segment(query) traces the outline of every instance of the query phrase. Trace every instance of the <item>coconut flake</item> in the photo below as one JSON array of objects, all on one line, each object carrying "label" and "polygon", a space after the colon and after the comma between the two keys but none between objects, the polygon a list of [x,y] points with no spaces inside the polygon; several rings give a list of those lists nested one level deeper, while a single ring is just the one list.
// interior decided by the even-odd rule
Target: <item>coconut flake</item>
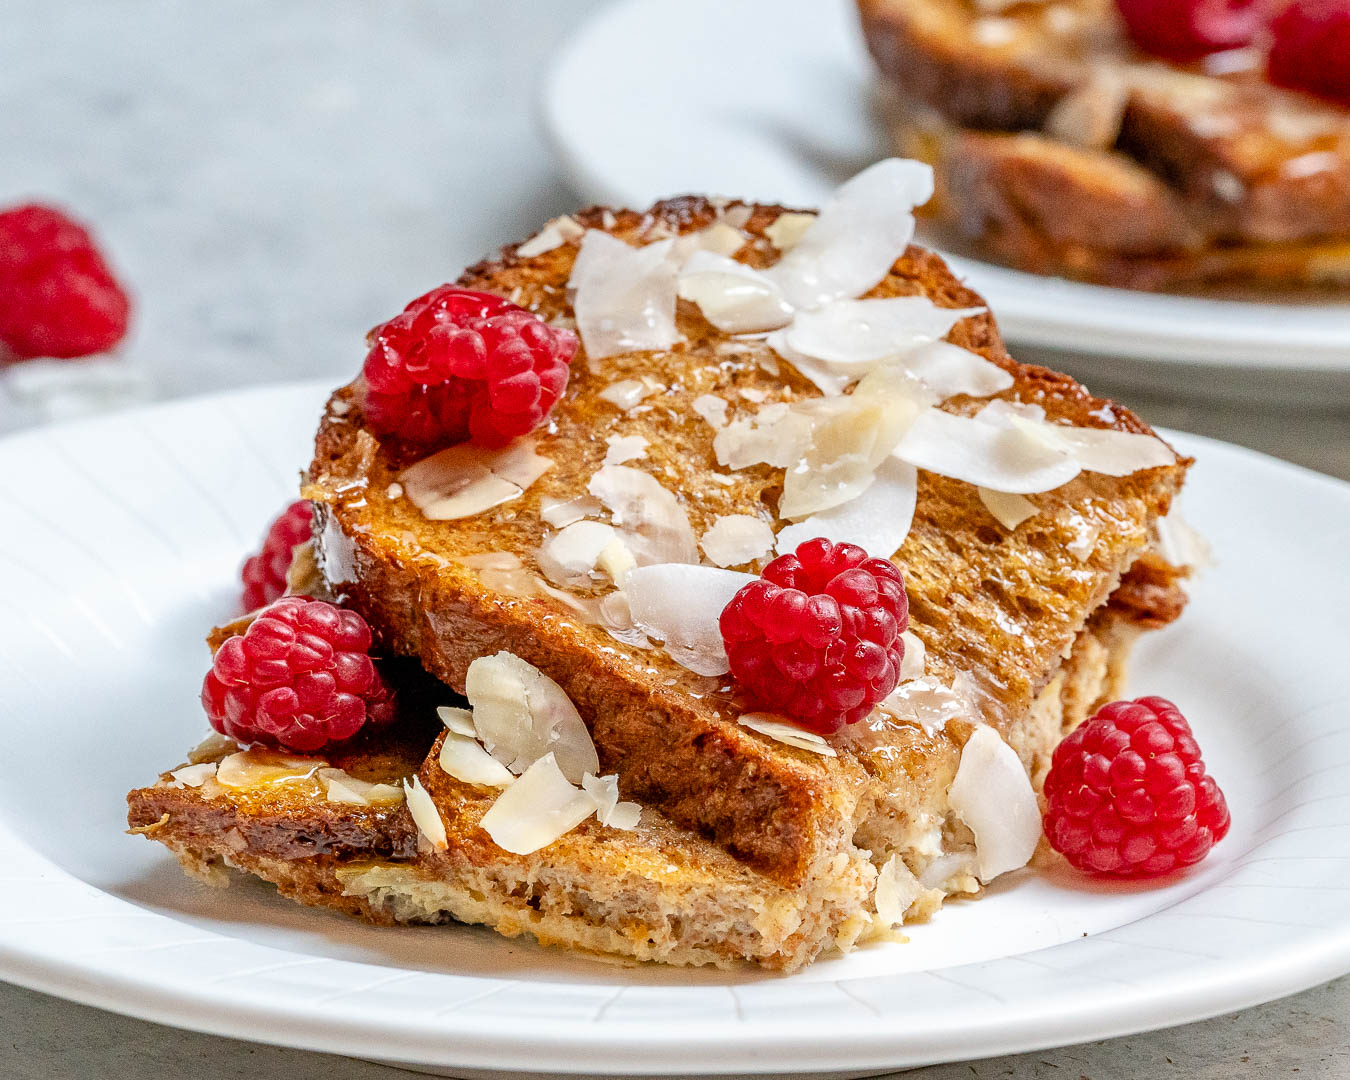
[{"label": "coconut flake", "polygon": [[1080,470],[1078,462],[1070,455],[1054,448],[1015,427],[984,419],[982,414],[972,417],[959,416],[930,407],[921,413],[892,452],[898,459],[935,473],[1001,492],[1024,494],[1048,491],[1072,480]]},{"label": "coconut flake", "polygon": [[196,764],[191,764],[172,771],[170,774],[177,787],[195,788],[199,787],[209,778],[215,776],[217,769],[217,764],[213,762],[204,762]]},{"label": "coconut flake", "polygon": [[596,811],[596,800],[589,794],[573,785],[559,767],[553,754],[549,753],[538,759],[509,787],[499,796],[481,819],[480,825],[493,841],[504,850],[521,855],[530,854],[552,843],[573,829]]},{"label": "coconut flake", "polygon": [[603,465],[616,465],[644,457],[649,444],[647,439],[640,435],[629,435],[625,436],[611,435],[606,437],[607,450],[603,459]]},{"label": "coconut flake", "polygon": [[1084,470],[1115,476],[1123,476],[1142,469],[1166,466],[1175,464],[1175,455],[1163,441],[1155,436],[1121,431],[1111,428],[1089,428],[1049,422],[1041,406],[1016,401],[996,400],[985,405],[977,416],[981,420],[1013,427],[1052,450],[1071,455]]},{"label": "coconut flake", "polygon": [[1013,531],[1023,522],[1036,514],[1038,509],[1035,503],[1021,495],[995,491],[981,487],[977,489],[980,500],[988,511],[1009,531]]},{"label": "coconut flake", "polygon": [[686,262],[679,276],[679,296],[698,305],[706,320],[720,330],[730,333],[758,333],[785,327],[793,318],[793,308],[783,297],[777,286],[761,272],[726,256],[707,251],[697,251]]},{"label": "coconut flake", "polygon": [[640,805],[632,802],[619,802],[618,775],[607,775],[598,777],[588,773],[582,777],[581,787],[595,802],[597,819],[602,825],[627,830],[635,828],[640,818]]},{"label": "coconut flake", "polygon": [[928,201],[934,191],[931,167],[904,159],[886,159],[871,166],[841,186],[806,229],[795,246],[765,273],[776,283],[787,300],[798,309],[810,309],[840,298],[857,297],[880,282],[906,249],[914,233],[913,208]]},{"label": "coconut flake", "polygon": [[663,383],[650,376],[645,375],[638,378],[620,380],[609,385],[599,392],[597,396],[613,404],[626,413],[647,397],[664,389]]},{"label": "coconut flake", "polygon": [[473,738],[477,738],[471,710],[459,707],[439,706],[436,710],[438,717],[447,729],[457,734]]},{"label": "coconut flake", "polygon": [[740,588],[759,579],[754,575],[690,564],[663,564],[638,567],[627,576],[623,590],[636,626],[649,636],[662,641],[666,652],[679,664],[701,675],[722,675],[729,667],[719,626],[721,612]]},{"label": "coconut flake", "polygon": [[596,566],[607,575],[616,586],[621,586],[628,573],[637,566],[637,560],[621,536],[616,535],[606,544],[597,557]]},{"label": "coconut flake", "polygon": [[[984,308],[940,308],[924,295],[859,300],[839,299],[816,310],[799,312],[791,325],[769,337],[768,343],[782,354],[778,344],[786,344],[789,352],[819,361],[831,374],[858,379],[884,362],[904,357],[943,338],[961,319],[985,312]],[[925,366],[938,367],[947,356],[924,359]]]},{"label": "coconut flake", "polygon": [[816,213],[787,211],[782,213],[769,225],[763,231],[766,238],[782,252],[786,252],[797,246],[806,232],[816,220]]},{"label": "coconut flake", "polygon": [[260,747],[231,754],[220,761],[215,778],[224,786],[242,789],[298,780],[310,779],[319,768],[326,767],[328,763],[322,759],[294,756]]},{"label": "coconut flake", "polygon": [[726,426],[727,420],[728,402],[719,396],[711,394],[704,394],[695,398],[691,404],[693,411],[715,429],[719,430]]},{"label": "coconut flake", "polygon": [[473,516],[518,497],[553,465],[553,460],[536,454],[534,440],[518,440],[501,450],[487,451],[469,444],[452,446],[406,468],[399,475],[406,495],[428,520],[450,520]]},{"label": "coconut flake", "polygon": [[518,774],[547,754],[554,757],[567,777],[579,779],[585,771],[598,772],[599,765],[594,742],[573,703],[559,685],[529,663],[506,651],[473,660],[467,671],[465,695],[471,702],[476,733],[491,755]]},{"label": "coconut flake", "polygon": [[1175,501],[1168,514],[1155,521],[1158,553],[1169,563],[1180,568],[1195,570],[1202,569],[1210,564],[1212,556],[1208,542],[1182,515]]},{"label": "coconut flake", "polygon": [[602,504],[596,499],[590,496],[579,496],[565,500],[545,495],[540,501],[540,519],[556,528],[562,528],[585,518],[598,515],[603,509]]},{"label": "coconut flake", "polygon": [[926,660],[926,648],[922,639],[909,630],[905,630],[901,635],[903,646],[903,654],[897,683],[903,683],[922,678],[924,673]]},{"label": "coconut flake", "polygon": [[431,796],[422,785],[419,778],[415,776],[411,780],[411,787],[408,781],[404,779],[404,792],[407,805],[419,833],[439,852],[448,849],[448,840],[444,822]]},{"label": "coconut flake", "polygon": [[811,516],[798,523],[786,527],[777,534],[776,549],[781,554],[794,550],[801,543],[819,536],[837,543],[851,543],[863,548],[873,558],[891,558],[898,552],[910,529],[917,500],[917,470],[911,465],[889,457],[878,466],[872,483],[857,497],[841,505]]},{"label": "coconut flake", "polygon": [[813,421],[810,416],[783,403],[774,403],[760,408],[755,417],[738,419],[719,431],[714,440],[714,450],[719,464],[732,469],[741,469],[759,463],[780,467],[794,466],[801,459],[810,440]]},{"label": "coconut flake", "polygon": [[894,691],[878,704],[878,708],[900,719],[919,724],[929,735],[942,730],[949,720],[957,718],[974,719],[973,705],[966,697],[930,675],[899,683]]},{"label": "coconut flake", "polygon": [[887,927],[897,926],[903,923],[905,914],[924,890],[923,886],[904,862],[899,855],[892,855],[879,871],[873,898],[878,922]]},{"label": "coconut flake", "polygon": [[899,363],[913,376],[917,378],[932,390],[940,400],[959,395],[985,397],[1012,387],[1014,381],[1011,374],[979,354],[939,339],[925,345],[903,357]]},{"label": "coconut flake", "polygon": [[472,736],[458,734],[451,730],[446,733],[438,758],[441,769],[456,780],[475,785],[491,787],[505,787],[514,782],[515,776],[503,763],[493,756]]},{"label": "coconut flake", "polygon": [[569,281],[578,330],[590,361],[627,352],[667,349],[682,339],[675,323],[677,281],[675,265],[670,257],[674,240],[665,240],[635,248],[602,231],[587,229]]},{"label": "coconut flake", "polygon": [[771,713],[754,712],[743,714],[738,717],[739,724],[784,744],[802,750],[828,757],[837,757],[837,752],[821,735],[804,729],[781,716]]},{"label": "coconut flake", "polygon": [[964,746],[957,772],[948,793],[949,804],[975,835],[976,847],[976,875],[985,884],[1002,874],[1024,866],[1033,855],[1042,833],[1041,816],[1036,796],[1026,772],[1015,751],[991,727],[981,726],[976,728]]},{"label": "coconut flake", "polygon": [[697,563],[699,559],[696,540],[686,512],[675,497],[648,473],[625,465],[604,465],[592,476],[587,489],[611,511],[614,524],[625,531],[627,544],[640,565],[679,562]]},{"label": "coconut flake", "polygon": [[944,854],[932,860],[922,871],[919,879],[922,886],[927,889],[937,889],[947,891],[946,886],[958,878],[965,877],[973,873],[976,862],[975,852],[961,851]]},{"label": "coconut flake", "polygon": [[326,789],[327,801],[351,805],[365,805],[394,804],[404,801],[403,787],[390,784],[364,781],[352,776],[341,769],[326,768],[318,770],[317,776]]},{"label": "coconut flake", "polygon": [[719,567],[743,565],[762,558],[772,550],[774,545],[774,535],[771,526],[760,518],[744,514],[719,516],[701,540],[700,546],[709,559]]},{"label": "coconut flake", "polygon": [[719,220],[701,230],[681,235],[675,239],[674,252],[677,261],[682,261],[703,252],[723,256],[731,256],[745,244],[747,237],[737,227],[725,220]]},{"label": "coconut flake", "polygon": [[586,229],[572,217],[565,215],[547,222],[540,231],[516,249],[516,255],[525,258],[532,258],[578,239],[584,235]]}]

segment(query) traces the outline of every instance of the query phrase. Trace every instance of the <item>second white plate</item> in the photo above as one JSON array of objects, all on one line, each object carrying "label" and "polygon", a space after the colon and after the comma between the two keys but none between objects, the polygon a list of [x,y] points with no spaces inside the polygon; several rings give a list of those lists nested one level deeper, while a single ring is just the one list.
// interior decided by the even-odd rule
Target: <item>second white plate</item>
[{"label": "second white plate", "polygon": [[[873,120],[869,99],[873,75],[849,0],[688,0],[625,0],[605,10],[566,44],[543,87],[543,123],[567,176],[584,197],[612,205],[640,206],[672,194],[706,192],[807,206],[818,204],[839,182],[891,151]],[[1350,401],[1350,297],[1343,303],[1253,302],[1141,293],[1037,276],[969,259],[953,259],[953,264],[989,302],[1008,340],[1020,346],[1078,355],[1077,372],[1151,384],[1170,380],[1195,392],[1221,396]],[[1112,357],[1108,366],[1089,358]]]}]

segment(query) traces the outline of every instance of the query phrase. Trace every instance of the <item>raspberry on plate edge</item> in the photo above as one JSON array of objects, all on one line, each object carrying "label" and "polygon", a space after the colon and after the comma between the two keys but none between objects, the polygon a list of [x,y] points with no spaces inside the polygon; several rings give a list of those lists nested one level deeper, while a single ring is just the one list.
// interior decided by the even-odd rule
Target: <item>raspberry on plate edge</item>
[{"label": "raspberry on plate edge", "polygon": [[244,611],[253,611],[280,598],[287,588],[287,573],[291,563],[295,547],[310,539],[312,530],[313,506],[308,500],[301,499],[291,503],[270,523],[261,550],[245,561],[240,572],[243,589]]}]

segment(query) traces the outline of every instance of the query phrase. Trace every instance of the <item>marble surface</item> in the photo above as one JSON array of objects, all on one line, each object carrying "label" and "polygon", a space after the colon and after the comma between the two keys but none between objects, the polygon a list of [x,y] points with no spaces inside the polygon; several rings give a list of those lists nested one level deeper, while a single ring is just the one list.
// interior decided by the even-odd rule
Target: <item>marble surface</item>
[{"label": "marble surface", "polygon": [[[491,5],[463,0],[236,0],[228,4],[6,0],[0,41],[0,206],[33,196],[66,204],[93,225],[137,298],[135,330],[115,360],[82,371],[26,366],[0,371],[0,432],[106,404],[316,375],[344,378],[356,369],[363,332],[417,293],[575,203],[557,179],[534,122],[535,81],[555,44],[600,0],[495,0]],[[927,1080],[1005,1077],[1091,1078],[1280,1076],[1341,1077],[1350,1074],[1350,979],[1239,1014],[1127,1039],[909,1073]],[[17,1080],[210,1074],[261,1080],[395,1075],[382,1067],[175,1031],[0,985],[0,1074]],[[1162,389],[1125,395],[1152,421],[1236,441],[1350,480],[1350,409],[1332,404],[1324,411],[1207,404]]]}]

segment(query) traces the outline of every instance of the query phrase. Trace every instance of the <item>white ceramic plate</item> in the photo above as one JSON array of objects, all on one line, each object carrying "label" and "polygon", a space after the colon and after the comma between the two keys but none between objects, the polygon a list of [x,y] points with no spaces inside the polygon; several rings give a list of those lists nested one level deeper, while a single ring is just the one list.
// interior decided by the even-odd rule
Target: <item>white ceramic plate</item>
[{"label": "white ceramic plate", "polygon": [[[627,0],[603,11],[564,47],[543,87],[543,124],[567,175],[585,198],[608,204],[640,206],[672,193],[707,192],[813,206],[840,182],[889,151],[869,105],[873,77],[850,0],[653,0]],[[1261,303],[1147,294],[1036,276],[968,259],[953,259],[955,266],[989,302],[1010,342],[1079,355],[1076,370],[1156,383],[1170,378],[1206,394],[1350,400],[1350,304]],[[1113,357],[1109,367],[1090,358]]]},{"label": "white ceramic plate", "polygon": [[325,389],[309,384],[203,398],[20,435],[0,443],[0,946],[0,977],[140,1017],[232,1036],[438,1067],[601,1073],[861,1072],[1073,1042],[1188,1021],[1286,994],[1350,969],[1350,700],[1345,678],[1350,487],[1223,443],[1177,438],[1198,460],[1186,498],[1189,517],[1216,543],[1218,566],[1200,581],[1185,620],[1142,645],[1132,687],[1181,702],[1233,807],[1233,832],[1196,871],[1165,887],[1094,886],[1073,875],[1014,874],[976,904],[952,904],[910,940],[824,960],[792,977],[607,966],[469,928],[378,929],[293,905],[251,880],[219,892],[190,883],[160,846],[124,834],[124,794],[178,760],[206,729],[196,697],[207,660],[201,634],[237,603],[236,569],[278,507],[293,496]]}]

